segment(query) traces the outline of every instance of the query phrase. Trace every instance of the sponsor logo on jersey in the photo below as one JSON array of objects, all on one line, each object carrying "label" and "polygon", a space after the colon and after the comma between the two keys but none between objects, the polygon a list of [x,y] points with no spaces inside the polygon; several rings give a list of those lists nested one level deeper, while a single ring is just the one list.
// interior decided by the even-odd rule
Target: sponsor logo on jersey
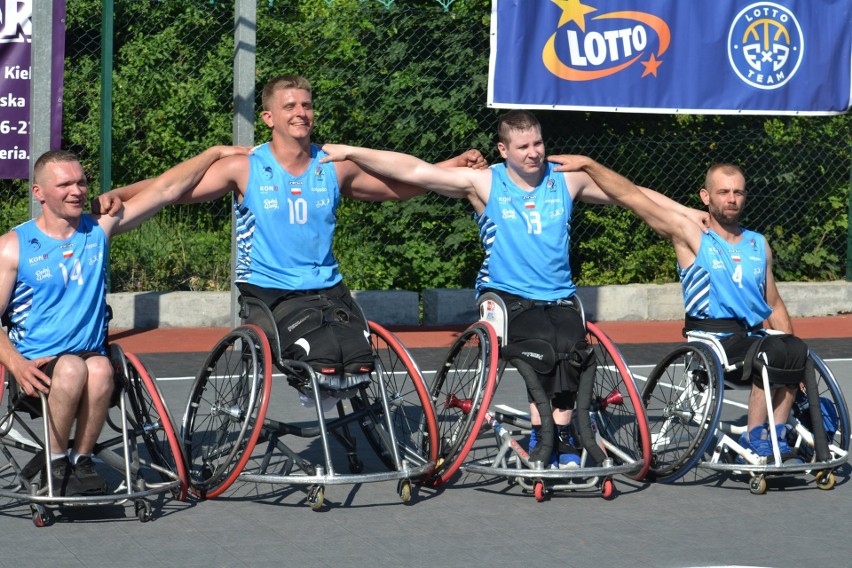
[{"label": "sponsor logo on jersey", "polygon": [[40,249],[41,245],[38,239],[36,238],[31,238],[29,242],[30,247],[36,250]]},{"label": "sponsor logo on jersey", "polygon": [[35,276],[37,281],[41,281],[52,277],[52,275],[49,266],[35,272]]},{"label": "sponsor logo on jersey", "polygon": [[502,218],[505,219],[514,219],[516,218],[515,211],[510,209],[503,209],[502,212]]},{"label": "sponsor logo on jersey", "polygon": [[725,269],[724,268],[724,264],[721,260],[717,259],[714,259],[712,263],[712,269],[717,270]]},{"label": "sponsor logo on jersey", "polygon": [[278,189],[276,185],[260,185],[258,190],[262,193],[273,192],[278,190],[276,189]]},{"label": "sponsor logo on jersey", "polygon": [[278,200],[276,199],[264,199],[263,205],[266,210],[274,209],[278,210]]},{"label": "sponsor logo on jersey", "polygon": [[47,253],[34,257],[29,257],[28,262],[30,265],[35,264],[48,259],[48,254]]}]

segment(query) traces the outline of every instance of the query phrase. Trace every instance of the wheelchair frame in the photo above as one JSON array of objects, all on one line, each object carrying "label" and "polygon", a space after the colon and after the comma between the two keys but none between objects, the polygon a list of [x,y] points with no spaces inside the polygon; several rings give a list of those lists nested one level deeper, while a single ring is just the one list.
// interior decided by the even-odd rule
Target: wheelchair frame
[{"label": "wheelchair frame", "polygon": [[[481,319],[470,326],[453,344],[430,387],[439,420],[441,454],[432,480],[435,485],[446,483],[461,469],[466,472],[507,478],[509,482],[533,493],[538,501],[544,500],[549,492],[598,488],[606,499],[612,497],[615,491],[612,475],[623,474],[638,480],[644,478],[650,463],[650,438],[644,411],[634,379],[616,346],[595,324],[586,320],[579,298],[574,299],[587,330],[587,341],[595,349],[598,365],[590,401],[589,414],[596,445],[607,455],[601,464],[594,464],[587,449],[583,448],[580,467],[568,469],[546,469],[547,465],[530,462],[528,453],[518,442],[519,437],[528,436],[531,427],[528,413],[501,404],[490,410],[494,393],[509,362],[500,360],[499,349],[506,341],[506,308],[501,298],[494,293],[485,293],[479,299]],[[486,457],[464,463],[478,437],[490,429],[494,436],[497,450],[485,447]]]},{"label": "wheelchair frame", "polygon": [[[838,415],[838,427],[828,445],[829,457],[824,460],[817,460],[814,436],[792,412],[786,423],[791,427],[794,449],[811,453],[810,460],[783,461],[779,451],[772,408],[771,389],[766,369],[762,367],[762,379],[769,424],[770,441],[773,448],[771,459],[760,458],[740,445],[736,439],[748,428],[721,420],[724,387],[733,388],[737,385],[725,383],[726,373],[741,370],[742,364],[729,361],[718,339],[711,333],[691,330],[686,332],[687,341],[665,357],[652,371],[643,390],[643,398],[652,432],[652,447],[653,459],[650,476],[661,482],[670,483],[682,478],[693,466],[736,475],[748,474],[750,492],[761,495],[767,488],[766,476],[813,472],[819,489],[832,489],[836,483],[833,470],[847,461],[850,431],[848,409],[839,385],[830,370],[813,350],[808,353],[814,363],[819,398],[830,398]],[[662,381],[665,388],[678,395],[669,397],[658,389]],[[739,459],[745,463],[730,463],[732,457]],[[679,452],[680,445],[687,447]],[[751,381],[745,387],[751,388]]]},{"label": "wheelchair frame", "polygon": [[[342,399],[336,402],[337,418],[327,419],[322,408],[322,394],[335,393],[321,387],[318,374],[306,363],[284,358],[272,312],[265,304],[252,298],[240,298],[246,308],[261,310],[270,326],[244,324],[227,333],[212,350],[194,382],[183,420],[181,435],[189,466],[191,490],[201,498],[218,497],[236,481],[288,485],[307,485],[307,505],[315,511],[323,506],[326,485],[355,484],[396,480],[398,493],[403,502],[411,500],[411,479],[421,479],[433,470],[437,456],[435,416],[421,372],[406,349],[393,334],[374,322],[368,322],[375,365],[370,384],[361,384],[349,399],[348,410]],[[313,399],[317,423],[308,426],[271,419],[267,415],[271,392],[273,366],[278,368],[288,380],[296,380]],[[359,425],[368,443],[388,471],[363,473],[364,464],[356,453],[356,440],[349,430],[351,424]],[[320,438],[322,463],[313,463],[285,444],[282,438],[288,435],[304,438]],[[329,438],[330,434],[346,449],[350,474],[341,474],[335,470]]]},{"label": "wheelchair frame", "polygon": [[[118,415],[111,409],[105,425],[112,429],[114,436],[104,439],[106,426],[92,452],[95,458],[122,475],[121,484],[110,494],[94,496],[57,496],[49,471],[50,463],[43,457],[51,454],[48,432],[50,425],[46,396],[40,392],[41,417],[24,418],[10,391],[6,413],[0,417],[0,452],[7,462],[0,467],[0,496],[29,503],[34,524],[39,527],[50,525],[55,519],[53,511],[57,509],[133,502],[136,516],[142,523],[151,520],[153,513],[149,496],[170,492],[175,499],[184,500],[187,494],[188,479],[182,454],[169,412],[153,377],[138,358],[114,343],[110,348],[110,358],[114,366]],[[25,473],[36,460],[45,461],[30,477]],[[0,367],[0,386],[7,381],[5,369]],[[42,486],[38,479],[39,470],[46,475],[46,486]],[[38,423],[45,438],[39,440]],[[139,437],[146,453],[139,451]],[[27,464],[22,463],[26,456],[32,456]],[[9,379],[8,390],[16,388]],[[0,400],[7,387],[0,390]]]}]

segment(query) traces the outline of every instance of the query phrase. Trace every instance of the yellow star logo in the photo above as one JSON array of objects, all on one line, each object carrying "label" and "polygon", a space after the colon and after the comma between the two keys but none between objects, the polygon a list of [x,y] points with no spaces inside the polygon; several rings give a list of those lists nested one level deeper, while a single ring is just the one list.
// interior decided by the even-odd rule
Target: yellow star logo
[{"label": "yellow star logo", "polygon": [[557,27],[561,27],[565,24],[572,21],[577,24],[581,31],[585,32],[585,15],[598,9],[582,4],[581,0],[550,0],[562,9],[563,12]]},{"label": "yellow star logo", "polygon": [[645,67],[645,71],[643,73],[641,77],[644,77],[652,73],[656,78],[657,74],[657,68],[661,65],[662,61],[656,59],[654,54],[652,53],[650,57],[647,61],[642,61],[641,64]]}]

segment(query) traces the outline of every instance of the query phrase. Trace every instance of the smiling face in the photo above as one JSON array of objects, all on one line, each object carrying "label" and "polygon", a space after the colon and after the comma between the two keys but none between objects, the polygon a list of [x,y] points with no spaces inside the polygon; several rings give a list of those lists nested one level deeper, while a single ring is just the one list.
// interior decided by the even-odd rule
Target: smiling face
[{"label": "smiling face", "polygon": [[299,140],[309,138],[314,126],[314,116],[311,91],[298,88],[285,88],[276,90],[270,98],[269,108],[263,111],[262,116],[263,120],[273,131],[273,136],[285,137]]},{"label": "smiling face", "polygon": [[87,180],[81,164],[77,161],[52,161],[41,165],[34,174],[33,192],[42,205],[43,210],[60,218],[72,220],[80,217],[86,205],[88,189]]}]

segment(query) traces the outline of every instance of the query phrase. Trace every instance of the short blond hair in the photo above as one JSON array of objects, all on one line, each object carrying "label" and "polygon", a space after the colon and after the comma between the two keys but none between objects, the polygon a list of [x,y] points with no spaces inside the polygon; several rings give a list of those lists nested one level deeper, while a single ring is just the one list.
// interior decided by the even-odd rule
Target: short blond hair
[{"label": "short blond hair", "polygon": [[310,83],[306,78],[296,75],[280,75],[273,78],[266,83],[262,90],[262,107],[265,112],[270,109],[275,93],[280,90],[293,89],[305,90],[312,94],[312,88]]}]

